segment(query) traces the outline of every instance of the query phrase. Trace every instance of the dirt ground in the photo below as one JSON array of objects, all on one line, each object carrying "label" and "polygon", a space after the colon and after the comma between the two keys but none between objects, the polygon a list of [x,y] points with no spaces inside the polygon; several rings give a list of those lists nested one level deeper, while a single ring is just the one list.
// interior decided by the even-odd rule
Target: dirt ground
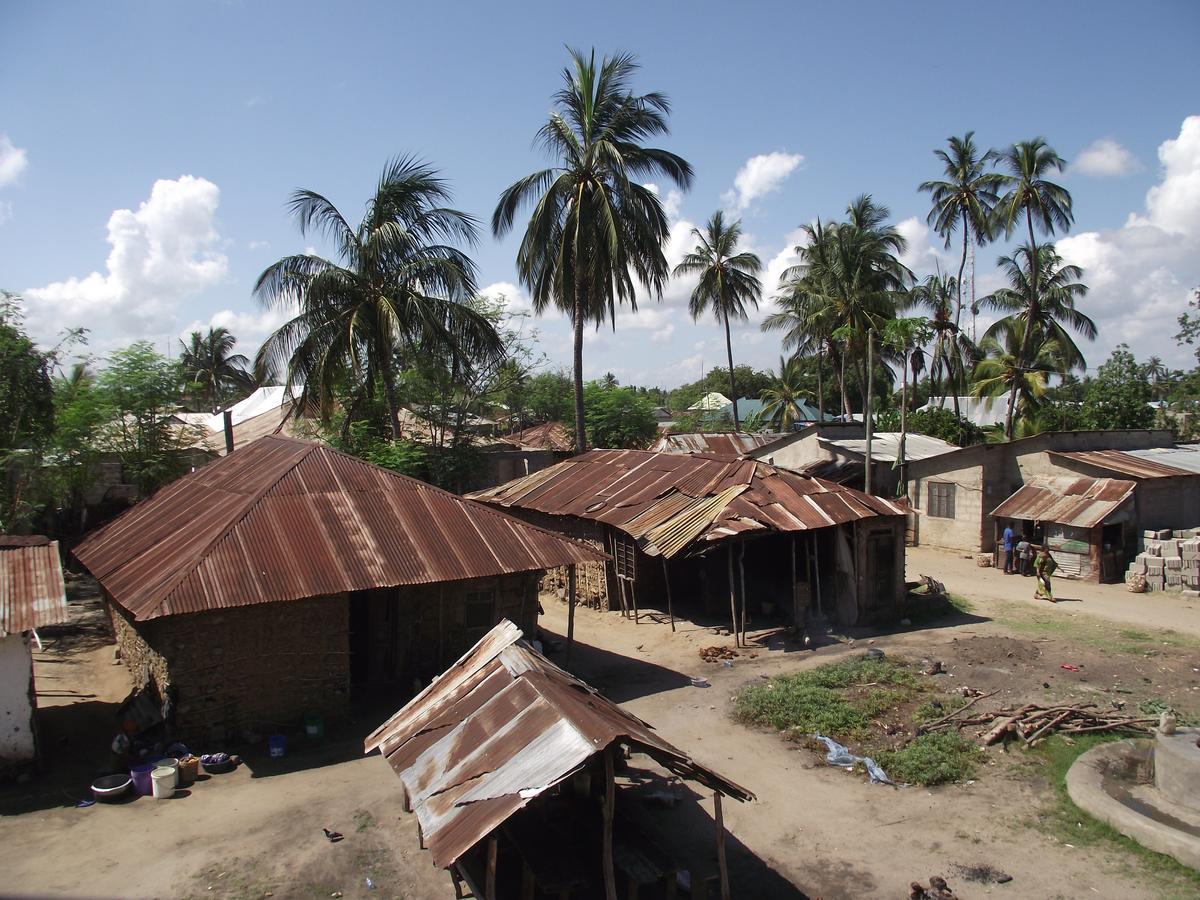
[{"label": "dirt ground", "polygon": [[[1189,605],[1170,595],[1137,596],[1106,586],[1058,585],[1063,605],[1033,604],[1031,580],[978,569],[969,560],[918,549],[909,553],[909,578],[929,573],[972,601],[970,613],[881,634],[864,630],[820,637],[812,650],[793,644],[764,622],[731,666],[700,660],[699,648],[732,643],[713,626],[678,619],[675,633],[654,611],[637,625],[614,614],[578,609],[570,668],[660,731],[668,739],[758,795],[752,804],[725,803],[736,895],[749,897],[900,898],[911,881],[942,873],[963,897],[1161,897],[1125,860],[1097,849],[1077,847],[1032,825],[1036,812],[1050,802],[1050,791],[1021,753],[991,751],[973,782],[930,789],[871,785],[768,731],[737,725],[730,716],[734,694],[745,684],[879,648],[890,655],[943,660],[945,684],[999,692],[990,702],[1074,698],[1129,707],[1157,698],[1200,713],[1200,626],[1190,621]],[[145,897],[453,897],[448,880],[419,848],[414,818],[402,813],[399,782],[379,757],[361,758],[359,740],[386,712],[363,713],[342,736],[273,763],[254,747],[239,771],[198,783],[179,799],[76,808],[111,734],[109,717],[128,687],[93,606],[84,602],[71,626],[45,630],[46,650],[35,655],[42,726],[51,769],[29,783],[0,787],[0,868],[4,894]],[[694,851],[711,836],[711,798],[690,796],[680,809],[661,812],[664,828]],[[542,625],[552,649],[566,632],[566,607],[547,596]],[[962,867],[989,866],[1013,876],[1006,885],[971,884],[961,877]],[[344,833],[343,842],[328,843],[323,826]],[[712,687],[692,687],[693,675],[705,676]]]}]

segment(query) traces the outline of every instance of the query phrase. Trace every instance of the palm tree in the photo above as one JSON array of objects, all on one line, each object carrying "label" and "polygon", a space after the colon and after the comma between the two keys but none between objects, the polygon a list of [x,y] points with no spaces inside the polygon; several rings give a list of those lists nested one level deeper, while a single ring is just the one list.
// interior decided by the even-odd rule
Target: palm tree
[{"label": "palm tree", "polygon": [[989,329],[985,336],[999,334],[1000,330],[1010,328],[1021,334],[1023,342],[1054,341],[1066,370],[1086,368],[1085,359],[1071,335],[1071,330],[1090,341],[1097,337],[1097,325],[1076,307],[1077,301],[1086,295],[1088,287],[1079,281],[1083,269],[1073,265],[1064,265],[1053,244],[1048,242],[1035,250],[1027,245],[1020,246],[1010,255],[1001,256],[997,263],[1010,284],[981,299],[981,304],[1007,315]]},{"label": "palm tree", "polygon": [[729,322],[731,318],[747,320],[746,304],[756,308],[762,292],[758,274],[762,268],[761,259],[752,252],[736,252],[741,233],[741,220],[726,224],[722,210],[712,215],[703,232],[697,228],[692,228],[692,234],[698,242],[692,252],[688,253],[674,269],[673,276],[699,275],[699,280],[690,297],[689,310],[693,320],[697,320],[710,308],[724,327],[729,365],[730,395],[733,402],[733,420],[734,432],[740,428]]},{"label": "palm tree", "polygon": [[968,131],[962,138],[951,136],[947,140],[949,150],[934,150],[935,155],[943,164],[946,181],[923,181],[918,190],[930,193],[932,205],[926,221],[944,239],[946,248],[950,247],[954,233],[960,228],[962,233],[962,251],[956,284],[957,298],[954,314],[954,325],[959,326],[961,320],[963,276],[970,242],[981,245],[990,238],[993,211],[999,199],[997,191],[1002,179],[998,174],[985,172],[985,168],[995,155],[991,150],[981,156],[973,138],[974,131]]},{"label": "palm tree", "polygon": [[785,359],[781,356],[778,375],[773,375],[770,385],[763,391],[762,398],[764,404],[761,413],[764,419],[776,430],[782,432],[790,432],[796,422],[803,419],[802,403],[809,395],[803,387],[803,375],[798,355]]},{"label": "palm tree", "polygon": [[[988,332],[979,345],[983,356],[976,365],[972,393],[973,397],[1016,397],[1015,405],[1020,420],[1032,421],[1042,398],[1046,393],[1049,376],[1060,374],[1068,368],[1064,361],[1062,348],[1052,339],[1038,342],[1031,360],[1023,360],[1018,351],[1025,332],[1020,326],[1010,321],[1005,321]],[[1006,428],[1006,438],[1011,439],[1008,433],[1011,423]]]},{"label": "palm tree", "polygon": [[1160,357],[1151,356],[1143,368],[1146,378],[1150,381],[1152,390],[1152,397],[1157,400],[1161,400],[1164,384],[1168,381],[1170,374]]},{"label": "palm tree", "polygon": [[933,348],[930,355],[929,370],[932,394],[940,397],[943,406],[947,389],[950,390],[955,416],[961,415],[959,397],[966,383],[968,370],[973,366],[977,352],[974,344],[955,319],[955,298],[959,287],[954,277],[938,273],[929,276],[907,294],[905,307],[927,310]]},{"label": "palm tree", "polygon": [[761,326],[764,331],[783,330],[782,346],[784,350],[791,350],[798,356],[813,356],[816,361],[817,393],[817,406],[823,422],[824,418],[824,364],[827,357],[834,363],[835,371],[839,370],[840,354],[832,339],[828,304],[809,291],[803,276],[790,276],[786,271],[781,279],[780,291],[775,296],[776,311],[766,317]]},{"label": "palm tree", "polygon": [[245,355],[233,353],[237,340],[225,327],[210,328],[206,335],[198,331],[191,332],[187,342],[180,341],[181,349],[180,362],[184,378],[196,400],[203,402],[210,411],[216,411],[234,394],[254,387],[254,378],[247,368],[249,361]]},{"label": "palm tree", "polygon": [[922,317],[908,317],[889,320],[883,325],[882,336],[884,346],[891,350],[899,362],[902,375],[902,386],[900,416],[900,438],[896,464],[902,474],[898,486],[900,490],[899,496],[906,492],[904,473],[908,409],[909,403],[908,389],[910,372],[914,382],[924,367],[924,345],[931,339],[933,332],[928,320]]},{"label": "palm tree", "polygon": [[253,292],[266,307],[299,311],[267,339],[256,357],[256,371],[280,376],[287,386],[300,389],[300,403],[327,418],[339,392],[346,391],[356,399],[373,396],[381,384],[394,440],[401,436],[397,379],[421,352],[445,353],[465,367],[480,359],[493,360],[503,352],[502,341],[490,319],[468,302],[475,292],[475,264],[455,243],[474,244],[477,234],[472,217],[444,205],[451,196],[447,185],[429,165],[407,155],[388,162],[359,225],[354,228],[330,200],[311,190],[296,190],[289,203],[302,235],[318,231],[335,245],[339,263],[309,253],[284,257],[260,274]]},{"label": "palm tree", "polygon": [[656,194],[638,180],[663,175],[682,188],[690,186],[693,170],[685,160],[667,151],[643,146],[645,138],[668,133],[669,101],[660,92],[634,96],[629,87],[637,65],[627,53],[604,58],[597,68],[594,51],[588,56],[571,49],[571,65],[563,70],[564,87],[554,95],[554,110],[536,137],[555,163],[514,183],[502,194],[492,218],[492,232],[499,238],[512,228],[517,211],[527,203],[533,210],[517,253],[518,276],[530,292],[535,313],[541,314],[552,304],[569,315],[574,331],[573,359],[577,450],[586,450],[583,399],[583,340],[585,323],[614,322],[618,302],[636,310],[635,279],[659,299],[670,273],[662,248],[670,228]]},{"label": "palm tree", "polygon": [[[1069,191],[1047,179],[1047,174],[1064,170],[1066,163],[1040,136],[1032,140],[1016,143],[1005,150],[993,152],[997,163],[1008,172],[1001,174],[999,184],[1006,192],[999,200],[995,209],[996,222],[1010,237],[1023,216],[1028,233],[1029,258],[1034,266],[1031,281],[1034,289],[1028,298],[1031,306],[1037,302],[1037,289],[1042,281],[1036,270],[1041,258],[1037,248],[1035,227],[1048,235],[1053,235],[1058,227],[1066,233],[1073,221],[1072,200]],[[1012,439],[1017,387],[1015,382],[1009,397],[1005,431],[1006,438]],[[1033,332],[1027,329],[1020,339],[1018,359],[1032,364],[1031,351]]]}]

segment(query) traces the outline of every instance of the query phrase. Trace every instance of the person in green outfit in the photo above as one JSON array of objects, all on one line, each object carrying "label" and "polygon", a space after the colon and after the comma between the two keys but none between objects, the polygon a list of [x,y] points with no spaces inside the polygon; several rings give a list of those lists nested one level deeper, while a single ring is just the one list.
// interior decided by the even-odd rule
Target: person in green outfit
[{"label": "person in green outfit", "polygon": [[1040,550],[1034,563],[1034,567],[1037,580],[1037,586],[1034,599],[1044,599],[1050,602],[1056,602],[1053,596],[1051,582],[1051,576],[1057,568],[1057,563],[1050,554],[1048,547],[1043,546]]}]

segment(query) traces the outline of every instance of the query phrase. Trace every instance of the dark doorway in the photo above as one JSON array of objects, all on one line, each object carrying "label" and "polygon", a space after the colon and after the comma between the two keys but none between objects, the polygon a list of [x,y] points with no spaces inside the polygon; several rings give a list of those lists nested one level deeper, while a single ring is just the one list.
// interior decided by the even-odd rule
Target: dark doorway
[{"label": "dark doorway", "polygon": [[352,687],[365,684],[369,680],[370,672],[369,650],[370,646],[370,591],[354,591],[349,594],[349,631],[350,677]]}]

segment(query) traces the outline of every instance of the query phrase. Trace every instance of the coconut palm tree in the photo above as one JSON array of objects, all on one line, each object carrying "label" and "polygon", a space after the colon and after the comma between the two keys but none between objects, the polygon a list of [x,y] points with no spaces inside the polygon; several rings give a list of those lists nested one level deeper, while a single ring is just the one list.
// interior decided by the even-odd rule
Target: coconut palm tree
[{"label": "coconut palm tree", "polygon": [[1003,329],[1014,329],[1032,344],[1039,340],[1052,340],[1056,345],[1066,371],[1086,368],[1086,362],[1070,332],[1074,332],[1090,341],[1097,337],[1097,325],[1076,307],[1076,303],[1086,295],[1088,287],[1079,281],[1083,273],[1081,267],[1064,264],[1051,242],[1034,249],[1028,245],[1021,245],[1012,254],[999,257],[998,265],[1010,284],[981,299],[981,304],[1005,315],[985,335],[996,336]]},{"label": "coconut palm tree", "polygon": [[256,370],[299,390],[301,404],[327,418],[339,393],[347,392],[356,398],[374,396],[381,385],[394,439],[401,436],[397,379],[420,352],[442,352],[466,367],[481,359],[493,360],[503,353],[502,341],[490,319],[468,302],[475,292],[475,265],[456,245],[476,242],[475,222],[470,216],[446,206],[451,192],[433,168],[412,156],[402,156],[387,163],[360,223],[353,227],[332,202],[312,190],[296,190],[288,204],[303,236],[316,231],[333,243],[339,262],[308,254],[287,256],[261,273],[253,293],[267,308],[297,312],[265,341],[256,358]]},{"label": "coconut palm tree", "polygon": [[698,242],[693,250],[684,256],[673,272],[675,277],[695,275],[700,278],[690,297],[689,312],[695,321],[710,309],[724,328],[729,366],[730,396],[733,402],[733,420],[734,432],[740,429],[730,330],[730,319],[747,320],[747,304],[756,309],[761,295],[761,285],[758,275],[762,268],[760,257],[751,252],[736,252],[741,233],[741,220],[726,224],[722,210],[712,215],[703,232],[697,228],[692,228],[692,235]]},{"label": "coconut palm tree", "polygon": [[803,387],[804,378],[798,355],[787,358],[780,357],[779,375],[772,374],[771,384],[762,392],[763,406],[761,416],[776,430],[782,432],[790,432],[796,422],[802,420],[804,414],[800,404],[810,395]]},{"label": "coconut palm tree", "polygon": [[1035,416],[1040,402],[1046,393],[1049,377],[1060,374],[1068,368],[1065,363],[1062,348],[1052,339],[1037,341],[1032,359],[1024,361],[1018,353],[1025,332],[1023,328],[1011,321],[997,327],[990,330],[980,342],[981,358],[975,368],[972,396],[987,397],[1016,396],[1017,419],[1031,421]]},{"label": "coconut palm tree", "polygon": [[780,290],[774,297],[777,310],[766,317],[761,326],[763,331],[783,330],[782,347],[798,356],[813,356],[816,361],[817,393],[817,407],[824,420],[824,365],[827,358],[833,363],[835,372],[840,371],[840,354],[832,339],[829,311],[831,307],[809,289],[804,277],[785,273],[781,278]]},{"label": "coconut palm tree", "polygon": [[1002,176],[984,170],[994,156],[993,150],[981,155],[973,139],[974,131],[968,131],[962,138],[952,136],[947,139],[948,150],[934,150],[935,155],[943,164],[945,180],[924,181],[918,189],[931,195],[931,208],[926,221],[944,239],[946,248],[950,248],[955,231],[962,230],[962,251],[956,284],[957,298],[954,313],[954,325],[959,326],[961,321],[963,276],[970,242],[980,245],[990,239],[993,211],[999,199],[997,192]]},{"label": "coconut palm tree", "polygon": [[955,321],[957,286],[956,278],[935,272],[909,291],[904,305],[908,308],[919,308],[927,313],[932,345],[928,367],[932,394],[939,397],[944,405],[945,395],[949,389],[955,416],[961,415],[959,397],[965,387],[968,373],[974,365],[977,349],[962,327]]},{"label": "coconut palm tree", "polygon": [[1151,384],[1152,397],[1157,400],[1162,399],[1163,389],[1171,374],[1159,356],[1151,356],[1143,367],[1145,375]]},{"label": "coconut palm tree", "polygon": [[[1036,270],[1041,258],[1036,241],[1036,229],[1052,236],[1058,228],[1065,233],[1073,222],[1072,199],[1066,188],[1048,180],[1048,174],[1062,171],[1067,164],[1040,136],[1030,141],[1019,142],[1002,151],[993,151],[997,164],[1005,171],[1000,174],[999,188],[1005,191],[995,207],[995,221],[1010,237],[1023,218],[1028,234],[1029,258],[1035,268],[1030,279],[1034,289],[1028,297],[1031,306],[1037,302],[1037,289],[1042,281]],[[1034,333],[1027,329],[1020,339],[1018,359],[1032,363],[1031,350]],[[1014,382],[1009,398],[1005,430],[1006,437],[1012,439],[1017,386]]]},{"label": "coconut palm tree", "polygon": [[662,248],[670,227],[657,195],[640,180],[664,176],[685,190],[692,181],[692,169],[685,160],[667,151],[643,146],[644,139],[668,133],[669,102],[662,93],[632,94],[631,82],[638,65],[628,53],[604,58],[598,67],[594,55],[570,50],[571,64],[562,71],[564,86],[553,96],[554,109],[536,137],[555,164],[518,180],[502,193],[492,218],[492,231],[498,238],[512,229],[517,211],[526,204],[533,209],[517,254],[518,276],[530,292],[535,313],[542,314],[551,304],[568,315],[573,327],[573,359],[577,450],[586,450],[583,399],[583,340],[585,323],[615,322],[616,306],[624,302],[636,311],[635,280],[659,299],[670,273]]},{"label": "coconut palm tree", "polygon": [[190,332],[187,342],[180,341],[181,346],[180,363],[184,378],[195,400],[203,403],[209,411],[215,411],[233,396],[254,386],[254,378],[248,370],[249,361],[245,355],[233,353],[237,340],[225,327],[210,328],[207,334],[197,331]]},{"label": "coconut palm tree", "polygon": [[[908,389],[910,372],[914,383],[924,367],[925,356],[923,346],[932,338],[933,332],[928,320],[923,317],[907,317],[892,319],[884,323],[881,335],[883,344],[899,362],[902,376],[902,386],[900,416],[900,437],[896,465],[904,473],[909,394]],[[903,473],[899,483],[899,496],[907,492]]]}]

